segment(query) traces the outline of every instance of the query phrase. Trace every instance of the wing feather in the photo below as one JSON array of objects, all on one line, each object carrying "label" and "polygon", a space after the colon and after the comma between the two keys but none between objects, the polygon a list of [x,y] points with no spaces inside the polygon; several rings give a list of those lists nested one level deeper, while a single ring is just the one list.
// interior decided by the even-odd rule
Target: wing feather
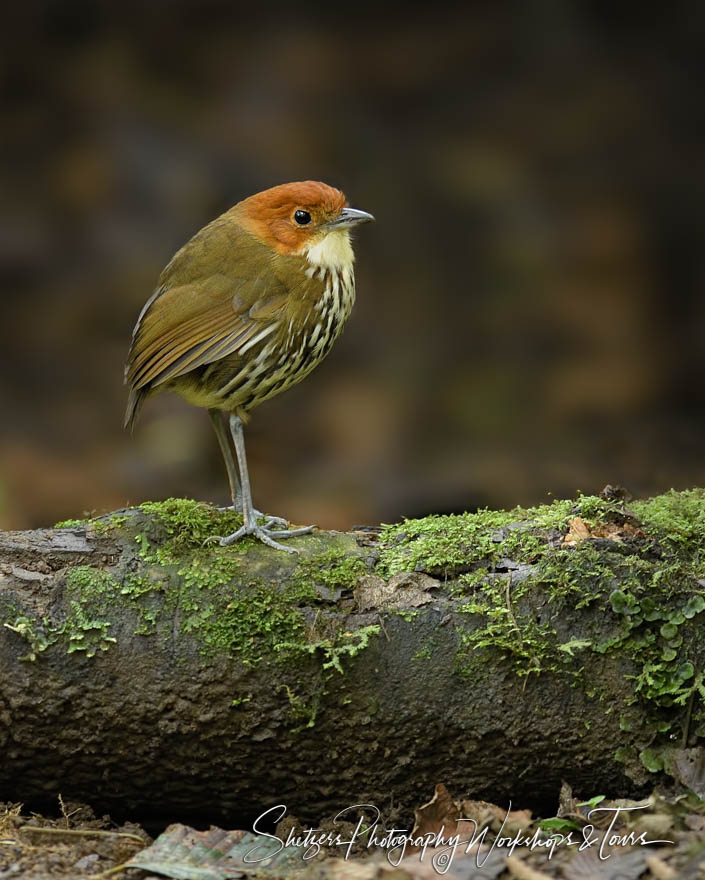
[{"label": "wing feather", "polygon": [[225,215],[202,230],[175,255],[160,277],[158,288],[142,309],[135,328],[126,368],[126,381],[130,390],[125,421],[126,425],[134,424],[143,401],[152,389],[198,368],[238,353],[246,360],[247,352],[276,329],[283,316],[289,295],[291,269],[278,263],[288,263],[288,258],[273,260],[271,250],[239,226],[236,219]]},{"label": "wing feather", "polygon": [[[190,285],[168,289],[155,298],[141,318],[128,359],[127,381],[133,391],[155,387],[201,366],[239,352],[245,353],[252,346],[275,330],[286,300],[286,293],[281,291],[281,282],[272,276],[272,294],[266,293],[253,303],[241,286],[234,297],[232,289],[227,291],[219,278],[208,290],[208,284]],[[262,290],[262,278],[257,283],[257,294]]]}]

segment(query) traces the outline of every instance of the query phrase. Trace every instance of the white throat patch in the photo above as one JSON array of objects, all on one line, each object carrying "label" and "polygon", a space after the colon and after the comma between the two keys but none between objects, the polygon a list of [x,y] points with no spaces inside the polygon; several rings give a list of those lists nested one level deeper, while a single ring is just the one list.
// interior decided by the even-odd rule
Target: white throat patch
[{"label": "white throat patch", "polygon": [[341,229],[329,232],[313,245],[307,245],[302,249],[302,253],[312,265],[329,270],[338,271],[352,268],[354,256],[350,241],[348,229]]}]

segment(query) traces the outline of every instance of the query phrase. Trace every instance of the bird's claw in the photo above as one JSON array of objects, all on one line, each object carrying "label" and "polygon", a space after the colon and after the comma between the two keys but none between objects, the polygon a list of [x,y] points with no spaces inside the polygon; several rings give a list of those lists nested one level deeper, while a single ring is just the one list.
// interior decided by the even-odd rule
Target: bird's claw
[{"label": "bird's claw", "polygon": [[243,537],[248,536],[254,537],[270,547],[290,553],[299,553],[296,548],[286,546],[273,539],[278,538],[290,538],[310,533],[314,529],[313,525],[296,529],[271,530],[270,526],[276,522],[282,522],[286,525],[286,521],[278,517],[270,517],[268,522],[265,526],[261,526],[256,523],[245,524],[232,534],[224,537],[218,536],[212,536],[206,541],[217,541],[222,546],[228,546]]}]

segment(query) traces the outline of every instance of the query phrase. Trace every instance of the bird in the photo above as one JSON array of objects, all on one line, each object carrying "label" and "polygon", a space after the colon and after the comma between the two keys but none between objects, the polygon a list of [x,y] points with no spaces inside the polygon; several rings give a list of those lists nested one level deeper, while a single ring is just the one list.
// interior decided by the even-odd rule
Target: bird
[{"label": "bird", "polygon": [[308,533],[314,526],[289,529],[286,518],[262,515],[253,505],[243,430],[253,408],[301,381],[324,359],[341,332],[355,301],[354,257],[349,230],[375,219],[371,213],[350,207],[343,191],[321,182],[309,180],[282,184],[245,198],[199,231],[175,254],[160,275],[156,288],[138,315],[125,368],[128,397],[124,425],[132,431],[146,399],[164,390],[174,391],[191,404],[208,410],[226,468],[234,510],[241,510],[244,524],[231,535],[212,537],[225,547],[248,535],[279,551],[299,552],[277,541]]}]

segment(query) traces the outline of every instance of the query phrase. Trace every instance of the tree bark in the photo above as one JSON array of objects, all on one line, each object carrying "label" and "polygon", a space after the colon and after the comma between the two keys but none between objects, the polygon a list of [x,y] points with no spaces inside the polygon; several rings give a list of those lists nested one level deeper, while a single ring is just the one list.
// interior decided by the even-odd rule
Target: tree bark
[{"label": "tree bark", "polygon": [[[572,593],[567,604],[555,599],[532,563],[495,558],[484,583],[492,584],[496,615],[466,610],[484,581],[460,589],[464,574],[478,572],[477,553],[467,566],[414,562],[414,571],[391,576],[383,567],[376,532],[319,532],[296,541],[298,558],[250,542],[235,548],[203,547],[199,535],[177,559],[179,529],[150,512],[129,509],[85,525],[0,534],[0,704],[0,799],[37,803],[59,794],[114,812],[244,823],[277,803],[311,821],[355,803],[413,806],[424,801],[438,781],[464,796],[526,804],[554,803],[562,779],[587,796],[635,794],[651,776],[631,758],[659,741],[658,718],[670,720],[669,736],[683,745],[693,744],[693,699],[646,700],[632,678],[643,672],[642,654],[606,647],[627,619],[619,597],[637,588],[618,581],[621,561],[660,552],[651,537],[613,533],[610,539],[542,532],[546,557],[563,567],[586,551],[609,564],[614,580],[606,588],[599,573],[594,580],[596,600],[582,609]],[[696,612],[679,625],[679,656],[701,669],[703,656]],[[688,578],[673,587],[673,608],[681,608],[694,585]],[[552,649],[543,650],[530,633],[550,632]],[[632,628],[632,635],[650,627],[646,620]]]}]

